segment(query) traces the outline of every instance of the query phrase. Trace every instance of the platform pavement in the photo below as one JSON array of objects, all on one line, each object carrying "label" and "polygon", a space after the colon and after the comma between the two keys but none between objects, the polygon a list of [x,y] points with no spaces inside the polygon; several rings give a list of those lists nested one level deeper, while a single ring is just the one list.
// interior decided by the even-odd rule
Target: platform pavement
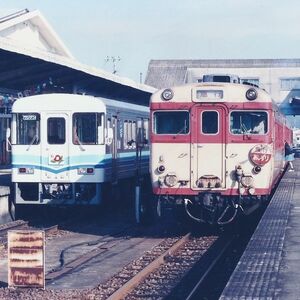
[{"label": "platform pavement", "polygon": [[222,300],[249,299],[279,299],[290,300],[300,299],[300,190],[300,159],[296,159],[294,162],[295,171],[285,173],[273,197],[249,243],[224,290],[220,298]]}]

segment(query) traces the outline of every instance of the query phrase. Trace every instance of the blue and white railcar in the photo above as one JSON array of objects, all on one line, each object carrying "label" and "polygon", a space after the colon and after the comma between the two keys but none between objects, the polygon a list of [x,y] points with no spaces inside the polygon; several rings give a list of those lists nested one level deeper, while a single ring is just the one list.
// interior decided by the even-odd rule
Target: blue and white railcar
[{"label": "blue and white railcar", "polygon": [[12,107],[11,141],[12,161],[12,179],[15,189],[15,204],[50,204],[61,205],[84,204],[89,205],[101,203],[104,187],[118,182],[124,179],[134,178],[137,172],[142,176],[148,173],[149,158],[148,131],[149,111],[147,107],[107,99],[88,96],[69,94],[45,94],[18,99]]}]

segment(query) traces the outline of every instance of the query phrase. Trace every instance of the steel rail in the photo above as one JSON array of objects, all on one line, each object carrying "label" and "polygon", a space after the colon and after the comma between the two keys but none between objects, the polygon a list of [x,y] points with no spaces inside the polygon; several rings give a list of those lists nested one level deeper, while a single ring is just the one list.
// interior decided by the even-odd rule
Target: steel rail
[{"label": "steel rail", "polygon": [[111,296],[106,299],[108,300],[117,300],[122,299],[128,294],[142,281],[151,273],[155,271],[160,265],[164,264],[166,257],[173,254],[177,251],[190,239],[191,233],[189,233],[184,236],[178,241],[170,248],[153,261],[145,268],[138,273],[133,277],[125,284],[120,288],[114,292]]},{"label": "steel rail", "polygon": [[199,288],[206,278],[207,278],[211,271],[219,261],[222,257],[224,253],[232,244],[236,237],[237,236],[234,236],[228,241],[227,242],[218,255],[213,261],[202,276],[201,277],[192,290],[189,294],[185,299],[186,300],[192,300],[193,298],[196,294]]},{"label": "steel rail", "polygon": [[18,220],[16,221],[15,221],[5,224],[3,224],[3,226],[1,226],[0,230],[0,234],[5,232],[14,228],[16,228],[28,225],[29,222],[28,221]]}]

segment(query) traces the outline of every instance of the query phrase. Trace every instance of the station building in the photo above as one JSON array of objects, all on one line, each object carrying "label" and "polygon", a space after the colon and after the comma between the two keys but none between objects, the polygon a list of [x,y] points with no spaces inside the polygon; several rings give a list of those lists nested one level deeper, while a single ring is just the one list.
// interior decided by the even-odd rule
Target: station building
[{"label": "station building", "polygon": [[31,95],[47,93],[66,93],[85,94],[102,97],[144,105],[148,105],[150,97],[155,89],[149,86],[137,83],[130,79],[119,76],[78,62],[45,18],[38,10],[32,11],[26,9],[0,18],[0,167],[10,165],[10,155],[6,152],[5,145],[6,128],[10,125],[12,103],[19,98]]},{"label": "station building", "polygon": [[237,75],[244,81],[258,85],[270,93],[275,102],[280,103],[290,95],[291,91],[298,90],[300,95],[300,59],[235,59],[227,60],[222,59],[218,60],[151,60],[149,64],[147,75],[145,83],[157,88],[162,88],[174,85],[178,85],[186,83],[192,83],[201,82],[204,74],[232,74]]},{"label": "station building", "polygon": [[[259,86],[267,91],[285,114],[290,115],[300,115],[299,103],[300,99],[300,59],[214,59],[192,60],[151,60],[149,64],[145,83],[156,88],[162,88],[189,83],[194,83],[201,82],[204,74],[230,74],[237,75],[241,78],[242,82],[248,82]],[[300,122],[299,117],[295,118],[290,117],[291,125],[300,128]]]}]

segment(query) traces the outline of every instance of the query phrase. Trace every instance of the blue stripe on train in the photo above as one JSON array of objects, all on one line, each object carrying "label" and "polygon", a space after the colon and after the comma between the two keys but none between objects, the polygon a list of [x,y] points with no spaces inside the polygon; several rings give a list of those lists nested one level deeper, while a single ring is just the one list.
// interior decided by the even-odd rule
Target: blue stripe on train
[{"label": "blue stripe on train", "polygon": [[[109,154],[110,158],[106,158],[98,162],[85,161],[85,163],[82,163],[74,165],[74,164],[62,167],[62,168],[57,169],[58,165],[54,166],[57,168],[52,168],[48,166],[36,164],[36,162],[31,163],[28,164],[28,160],[26,160],[27,163],[25,164],[20,160],[14,160],[12,164],[12,168],[18,168],[22,167],[29,168],[33,168],[39,170],[50,172],[56,174],[62,173],[63,172],[80,168],[88,167],[92,167],[96,169],[103,169],[110,168],[112,167],[112,163],[111,154],[110,156]],[[125,163],[134,162],[135,160],[135,155],[131,155],[130,157],[127,155],[121,155],[124,157],[119,157],[118,160],[118,166],[121,166],[127,164]],[[144,163],[148,164],[149,162],[149,154],[144,154],[146,155],[142,155],[141,162],[141,163],[145,164]],[[72,163],[75,163],[72,161],[71,159]]]},{"label": "blue stripe on train", "polygon": [[[65,160],[67,161],[71,160],[73,164],[80,164],[94,162],[96,163],[102,161],[109,159],[109,161],[112,157],[112,155],[111,154],[107,154],[102,156],[96,155],[86,155],[74,156],[66,157]],[[27,163],[36,164],[40,163],[40,156],[26,155],[16,155],[14,154],[12,158],[13,163],[16,164],[20,164],[26,161]],[[119,154],[119,158],[124,159],[132,159],[136,157],[136,153],[134,152],[130,152],[128,153],[121,153]],[[48,164],[48,157],[42,157],[42,160],[43,164]],[[149,151],[146,151],[142,153],[142,157],[148,157],[149,155]]]}]

